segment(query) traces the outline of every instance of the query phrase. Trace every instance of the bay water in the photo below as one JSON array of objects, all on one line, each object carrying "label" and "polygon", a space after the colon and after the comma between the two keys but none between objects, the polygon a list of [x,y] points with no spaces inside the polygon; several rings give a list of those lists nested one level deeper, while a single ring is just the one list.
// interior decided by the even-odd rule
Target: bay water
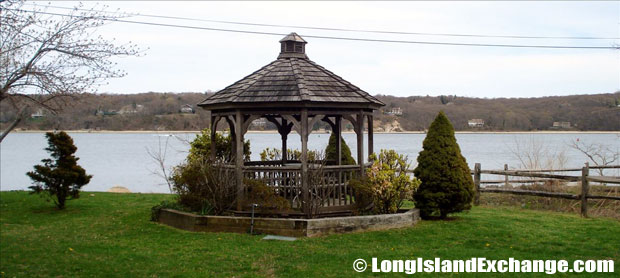
[{"label": "bay water", "polygon": [[[114,186],[123,186],[133,192],[152,193],[166,193],[170,192],[157,163],[149,153],[160,153],[164,158],[165,167],[169,168],[183,161],[189,149],[189,142],[195,138],[196,133],[123,133],[70,133],[78,150],[76,154],[80,159],[78,163],[93,175],[91,182],[82,189],[86,191],[105,191]],[[535,157],[540,160],[542,165],[548,164],[554,167],[573,168],[582,166],[589,160],[585,155],[570,146],[573,142],[602,145],[612,152],[620,151],[620,133],[457,133],[456,137],[465,158],[472,169],[475,163],[481,163],[483,169],[503,169],[505,163],[511,168],[527,168],[531,157]],[[0,145],[0,190],[27,190],[32,183],[25,173],[32,170],[33,166],[50,155],[43,149],[47,146],[45,133],[10,133]],[[416,164],[417,155],[422,149],[422,143],[426,135],[413,133],[374,134],[374,150],[391,149],[408,156],[413,168]],[[251,142],[252,160],[259,160],[259,153],[267,147],[280,148],[281,141],[278,133],[249,133],[244,137]],[[310,150],[324,150],[328,143],[329,133],[312,133],[309,139],[308,146]],[[356,158],[356,134],[344,132],[343,137],[351,149],[352,154]],[[300,136],[293,132],[288,138],[288,147],[292,149],[301,149]],[[610,174],[619,175],[615,169]],[[364,152],[367,156],[367,147]]]}]

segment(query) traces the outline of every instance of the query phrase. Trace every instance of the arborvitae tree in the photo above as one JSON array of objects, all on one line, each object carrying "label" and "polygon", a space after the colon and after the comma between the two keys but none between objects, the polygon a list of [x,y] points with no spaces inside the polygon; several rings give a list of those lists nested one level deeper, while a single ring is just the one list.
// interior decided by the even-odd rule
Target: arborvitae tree
[{"label": "arborvitae tree", "polygon": [[47,132],[46,136],[48,140],[48,146],[45,150],[50,152],[52,159],[48,158],[41,161],[45,165],[35,165],[34,170],[26,174],[34,181],[34,185],[29,187],[34,191],[31,193],[47,193],[59,209],[64,209],[66,200],[79,198],[80,189],[90,181],[93,175],[87,175],[84,169],[76,163],[80,159],[74,156],[77,149],[73,142],[72,138],[65,132],[57,132],[59,133]]},{"label": "arborvitae tree", "polygon": [[415,176],[422,182],[414,196],[415,206],[420,209],[422,218],[428,218],[432,216],[438,216],[443,219],[450,213],[458,212],[470,209],[474,193],[474,186],[470,171],[465,159],[462,155],[456,140],[453,127],[449,120],[442,111],[437,116],[431,125],[423,144],[423,148],[417,159],[418,165],[414,171]]},{"label": "arborvitae tree", "polygon": [[[325,150],[325,154],[326,160],[331,161],[335,161],[337,165],[337,153],[338,153],[336,144],[337,138],[336,134],[332,132],[329,139],[328,145]],[[355,165],[356,163],[355,159],[352,157],[350,149],[343,138],[341,138],[341,165]]]}]

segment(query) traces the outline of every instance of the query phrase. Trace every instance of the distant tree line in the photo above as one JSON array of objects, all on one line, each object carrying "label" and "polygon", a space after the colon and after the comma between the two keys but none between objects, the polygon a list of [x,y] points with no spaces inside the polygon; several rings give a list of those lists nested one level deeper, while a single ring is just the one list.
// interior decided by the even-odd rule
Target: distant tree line
[{"label": "distant tree line", "polygon": [[[405,131],[419,131],[427,129],[437,113],[443,111],[453,124],[456,131],[476,130],[489,131],[519,131],[552,130],[554,122],[570,122],[570,130],[595,131],[620,131],[620,92],[606,94],[559,96],[536,98],[498,98],[494,99],[462,97],[453,95],[435,96],[419,96],[399,97],[384,95],[376,96],[387,105],[375,114],[376,126],[397,121]],[[149,93],[137,94],[85,94],[74,104],[56,115],[34,108],[27,112],[32,116],[20,123],[18,128],[33,130],[49,130],[54,129],[75,130],[200,130],[209,126],[209,112],[195,106],[206,97],[208,93]],[[3,128],[16,118],[19,112],[6,103],[0,103],[0,127]],[[471,128],[467,125],[469,119],[483,119],[484,127]],[[402,108],[402,115],[390,115],[382,113],[397,107]],[[251,129],[276,129],[271,123],[267,122],[265,126],[253,127]],[[188,104],[194,109],[194,113],[182,113],[181,109]],[[222,120],[217,129],[228,128]],[[320,124],[313,128],[323,128]]]},{"label": "distant tree line", "polygon": [[[203,100],[207,95],[199,93],[143,93],[139,94],[83,94],[76,103],[56,115],[43,111],[43,116],[31,117],[20,124],[17,128],[36,130],[49,130],[53,129],[72,130],[177,130],[200,130],[208,127],[209,113],[197,107],[196,104]],[[0,125],[4,125],[10,122],[12,118],[16,116],[16,112],[8,106],[0,105]],[[186,105],[193,107],[194,113],[181,113],[181,109]],[[36,114],[39,109],[31,109],[29,115]]]},{"label": "distant tree line", "polygon": [[[375,119],[385,123],[398,120],[404,130],[414,131],[427,129],[437,113],[443,110],[458,131],[471,130],[500,131],[519,131],[552,130],[554,122],[570,122],[570,130],[595,131],[620,131],[620,92],[606,94],[558,96],[535,98],[497,98],[493,99],[450,96],[421,96],[399,97],[384,95],[377,96],[386,104],[385,110],[397,107],[402,108],[402,116],[386,115],[382,113],[375,113]],[[485,122],[482,128],[470,128],[467,122],[472,119],[481,119]]]}]

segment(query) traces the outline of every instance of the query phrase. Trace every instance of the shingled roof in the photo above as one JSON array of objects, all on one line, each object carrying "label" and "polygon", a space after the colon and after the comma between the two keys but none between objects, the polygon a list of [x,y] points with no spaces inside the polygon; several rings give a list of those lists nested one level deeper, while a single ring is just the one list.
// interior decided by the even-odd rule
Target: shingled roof
[{"label": "shingled roof", "polygon": [[242,79],[210,96],[198,105],[206,109],[231,108],[238,106],[246,107],[250,104],[276,106],[284,104],[306,106],[325,106],[344,107],[377,108],[385,104],[366,92],[319,65],[309,60],[305,54],[305,41],[295,33],[291,33],[281,40],[282,47],[278,59]]}]

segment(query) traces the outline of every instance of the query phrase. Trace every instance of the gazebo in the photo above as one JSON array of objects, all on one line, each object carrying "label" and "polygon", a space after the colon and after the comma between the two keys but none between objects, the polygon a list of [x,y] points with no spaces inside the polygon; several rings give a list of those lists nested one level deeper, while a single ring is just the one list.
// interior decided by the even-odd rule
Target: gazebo
[{"label": "gazebo", "polygon": [[[291,207],[308,216],[350,213],[355,207],[355,199],[353,190],[349,185],[349,179],[363,173],[368,164],[364,162],[364,128],[367,123],[368,143],[368,154],[373,153],[373,111],[384,105],[381,101],[335,74],[310,60],[305,53],[307,42],[296,33],[291,33],[280,40],[280,53],[276,60],[242,79],[206,98],[198,106],[211,111],[210,127],[211,133],[211,155],[214,160],[215,150],[214,138],[218,122],[224,120],[228,123],[233,141],[234,158],[227,168],[235,177],[237,213],[249,210],[241,205],[246,189],[243,183],[244,178],[260,179],[291,203]],[[275,125],[281,137],[282,159],[278,161],[244,161],[243,148],[244,136],[252,121],[263,117]],[[337,142],[338,158],[332,165],[320,165],[322,178],[318,179],[312,175],[317,166],[316,162],[308,162],[308,138],[314,125],[320,121],[326,122],[338,138]],[[350,122],[357,136],[357,165],[341,165],[341,132],[343,119]],[[301,158],[297,160],[287,160],[287,138],[292,129],[301,136]]]}]

